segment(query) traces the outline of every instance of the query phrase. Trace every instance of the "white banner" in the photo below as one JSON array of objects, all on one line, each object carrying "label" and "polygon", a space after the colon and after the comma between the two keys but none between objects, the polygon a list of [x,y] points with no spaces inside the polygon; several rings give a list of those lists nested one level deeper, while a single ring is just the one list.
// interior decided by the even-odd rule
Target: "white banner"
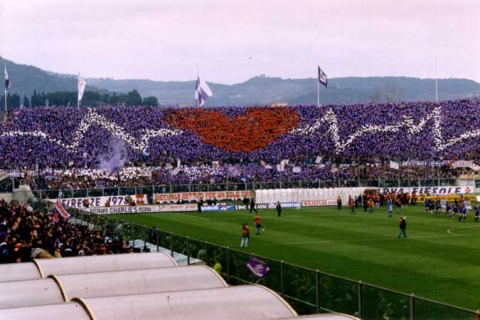
[{"label": "white banner", "polygon": [[417,195],[422,194],[436,195],[459,194],[465,194],[472,193],[476,187],[472,186],[452,186],[430,187],[398,187],[380,188],[380,193],[409,193],[411,194],[415,192]]},{"label": "white banner", "polygon": [[163,205],[141,206],[132,206],[110,207],[100,207],[85,209],[87,211],[97,214],[114,214],[137,213],[148,213],[171,212],[178,212],[193,211],[197,211],[197,204],[174,204],[172,205]]},{"label": "white banner", "polygon": [[472,167],[474,165],[473,161],[468,161],[458,160],[460,161],[455,161],[452,163],[452,167],[456,168],[461,167]]},{"label": "white banner", "polygon": [[309,207],[326,206],[330,206],[337,205],[337,201],[335,199],[332,199],[328,200],[306,200],[301,202],[302,207]]},{"label": "white banner", "polygon": [[[126,201],[127,196],[102,196],[100,197],[96,197],[74,198],[66,198],[60,199],[61,203],[65,208],[69,207],[74,208],[84,208],[83,204],[84,200],[88,200],[90,208],[100,207],[104,207],[108,199],[111,206],[128,206],[127,199]],[[146,195],[142,194],[136,195],[131,195],[132,200],[136,202],[137,205],[142,205],[147,203]]]}]

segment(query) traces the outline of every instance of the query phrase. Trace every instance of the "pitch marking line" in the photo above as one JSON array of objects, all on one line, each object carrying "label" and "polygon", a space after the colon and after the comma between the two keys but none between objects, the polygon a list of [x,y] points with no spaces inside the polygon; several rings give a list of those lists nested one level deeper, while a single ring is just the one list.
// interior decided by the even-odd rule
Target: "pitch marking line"
[{"label": "pitch marking line", "polygon": [[462,229],[466,229],[480,227],[480,225],[475,225],[473,226],[468,226],[452,228],[447,230],[447,233],[455,235],[462,235],[464,234],[459,234],[452,231],[455,230]]},{"label": "pitch marking line", "polygon": [[183,216],[194,218],[206,220],[211,220],[211,219],[203,217],[202,217],[195,215],[190,215],[186,214]]},{"label": "pitch marking line", "polygon": [[[258,246],[263,246],[280,245],[278,244],[285,245],[292,245],[315,244],[332,243],[341,242],[366,242],[370,241],[391,240],[399,240],[396,236],[394,237],[377,238],[365,239],[356,239],[334,240],[328,240],[310,241],[300,242],[280,243],[276,243],[258,244]],[[419,236],[409,237],[406,239],[420,239],[439,238],[457,236],[470,236],[472,235],[457,234],[451,233],[446,235],[426,236]]]}]

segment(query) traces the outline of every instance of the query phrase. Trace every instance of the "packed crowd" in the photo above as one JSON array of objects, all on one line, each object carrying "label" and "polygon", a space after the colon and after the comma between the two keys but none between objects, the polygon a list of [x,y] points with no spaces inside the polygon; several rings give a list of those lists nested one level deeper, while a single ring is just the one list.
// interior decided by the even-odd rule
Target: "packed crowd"
[{"label": "packed crowd", "polygon": [[[64,107],[41,107],[14,111],[8,116],[9,121],[0,125],[0,158],[3,169],[19,168],[33,170],[37,169],[45,175],[45,180],[37,183],[52,187],[94,187],[100,179],[108,186],[131,185],[208,183],[229,181],[233,183],[251,179],[268,182],[284,181],[365,180],[384,178],[404,178],[405,174],[389,168],[388,164],[391,159],[400,162],[414,159],[427,162],[458,159],[475,160],[480,151],[480,126],[479,99],[454,101],[336,106],[242,107],[197,108],[101,107],[95,109]],[[406,171],[409,176],[454,176],[459,173],[446,167],[412,166]],[[276,168],[285,158],[289,163],[280,170]],[[461,135],[462,139],[455,142],[449,141]]]},{"label": "packed crowd", "polygon": [[320,183],[327,186],[356,186],[358,179],[371,182],[380,179],[394,181],[407,181],[411,185],[425,185],[425,181],[431,179],[455,179],[460,173],[465,173],[467,169],[457,168],[452,168],[447,165],[441,166],[403,166],[401,170],[391,169],[389,164],[382,165],[371,165],[360,168],[354,165],[334,168],[330,165],[326,165],[310,167],[300,172],[294,172],[292,167],[286,166],[284,171],[280,172],[275,169],[266,169],[259,165],[237,166],[238,173],[232,173],[231,166],[213,166],[209,165],[188,167],[182,165],[176,173],[169,169],[145,167],[126,167],[117,172],[98,169],[76,169],[47,171],[37,176],[27,175],[32,190],[87,189],[113,188],[135,186],[159,186],[158,193],[165,193],[170,185],[182,186],[195,185],[209,186],[209,190],[225,190],[223,186],[229,185],[230,190],[235,190],[235,185],[243,186],[248,182],[258,182],[257,188],[277,188],[279,183],[294,183],[300,181],[309,181],[312,187],[316,187]]},{"label": "packed crowd", "polygon": [[0,198],[0,263],[28,262],[33,259],[54,258],[86,255],[99,255],[119,253],[129,253],[135,251],[125,240],[107,238],[99,231],[95,231],[87,227],[72,223],[62,221],[57,215],[45,210],[35,210],[27,204],[22,204],[15,201],[7,202]]}]

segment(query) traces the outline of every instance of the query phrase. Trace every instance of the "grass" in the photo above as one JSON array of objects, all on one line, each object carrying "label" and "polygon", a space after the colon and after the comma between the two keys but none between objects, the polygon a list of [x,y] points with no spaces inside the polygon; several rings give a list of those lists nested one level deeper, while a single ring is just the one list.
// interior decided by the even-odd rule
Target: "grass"
[{"label": "grass", "polygon": [[[155,226],[160,230],[167,231],[223,246],[230,246],[234,249],[310,268],[375,285],[474,310],[480,308],[480,222],[474,223],[472,211],[466,221],[461,223],[444,215],[437,216],[426,213],[422,205],[403,207],[401,215],[407,216],[407,239],[398,239],[399,228],[398,223],[399,214],[395,212],[393,218],[388,218],[385,207],[377,208],[373,214],[366,214],[361,207],[356,215],[350,215],[348,207],[339,211],[334,207],[291,209],[283,209],[282,218],[278,218],[275,210],[260,210],[264,222],[265,232],[258,236],[255,233],[252,214],[247,211],[231,211],[200,213],[176,213],[121,215],[115,217],[142,225]],[[242,222],[248,222],[251,231],[249,248],[240,248]]]}]

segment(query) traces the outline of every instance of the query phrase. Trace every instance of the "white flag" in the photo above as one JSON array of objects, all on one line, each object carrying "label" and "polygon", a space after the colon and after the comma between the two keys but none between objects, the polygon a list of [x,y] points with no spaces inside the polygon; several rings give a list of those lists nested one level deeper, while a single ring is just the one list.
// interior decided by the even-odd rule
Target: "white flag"
[{"label": "white flag", "polygon": [[6,67],[6,64],[4,69],[5,83],[5,91],[9,91],[8,90],[11,86],[11,82],[10,82]]},{"label": "white flag", "polygon": [[393,169],[399,170],[399,163],[392,161],[390,161],[390,168]]},{"label": "white flag", "polygon": [[78,102],[80,102],[83,96],[86,85],[86,82],[84,78],[79,74],[78,75]]},{"label": "white flag", "polygon": [[214,95],[213,94],[210,88],[206,82],[200,80],[200,77],[198,77],[196,83],[195,92],[195,96],[196,106],[199,107],[203,106],[207,99]]}]

